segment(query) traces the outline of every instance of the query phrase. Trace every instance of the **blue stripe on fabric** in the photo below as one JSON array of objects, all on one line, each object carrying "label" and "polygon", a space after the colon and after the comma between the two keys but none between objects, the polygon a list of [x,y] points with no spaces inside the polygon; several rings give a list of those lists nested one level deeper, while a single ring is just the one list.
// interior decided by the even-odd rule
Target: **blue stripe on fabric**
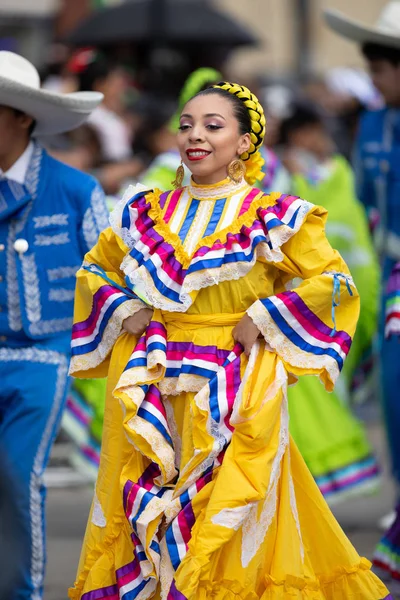
[{"label": "blue stripe on fabric", "polygon": [[344,468],[335,470],[329,474],[321,476],[317,476],[316,479],[319,482],[317,483],[322,485],[328,483],[332,483],[332,479],[336,479],[341,478],[352,475],[359,472],[365,469],[376,465],[376,460],[372,457],[367,460],[363,461],[359,461],[356,463],[348,466]]},{"label": "blue stripe on fabric", "polygon": [[330,347],[326,349],[307,343],[300,335],[295,332],[273,303],[268,298],[262,300],[262,302],[277,325],[290,341],[302,350],[319,356],[324,355],[328,355],[334,359],[338,363],[340,371],[343,368],[343,360],[339,354],[334,349]]},{"label": "blue stripe on fabric", "polygon": [[160,547],[158,543],[154,540],[153,540],[150,545],[150,547],[151,549],[159,554],[160,554]]},{"label": "blue stripe on fabric", "polygon": [[137,262],[145,267],[151,277],[156,288],[161,294],[177,303],[181,304],[179,294],[170,288],[166,286],[166,284],[162,282],[157,273],[157,268],[151,260],[144,260],[143,254],[135,249],[131,250],[130,254]]},{"label": "blue stripe on fabric", "polygon": [[178,234],[183,244],[187,235],[192,224],[198,208],[200,204],[200,200],[192,199],[192,201],[184,221]]},{"label": "blue stripe on fabric", "polygon": [[143,358],[136,358],[129,361],[125,369],[126,370],[131,369],[129,368],[146,367],[147,365],[147,358],[145,357]]},{"label": "blue stripe on fabric", "polygon": [[175,571],[177,570],[180,564],[181,560],[177,549],[177,545],[174,537],[172,523],[168,528],[165,536],[168,550],[170,556],[171,562]]},{"label": "blue stripe on fabric", "polygon": [[214,204],[214,208],[206,230],[203,237],[206,237],[214,233],[219,222],[224,209],[226,204],[226,198],[216,201]]},{"label": "blue stripe on fabric", "polygon": [[132,590],[125,593],[121,598],[121,600],[135,600],[139,594],[149,582],[150,578],[143,580],[137,587]]},{"label": "blue stripe on fabric", "polygon": [[102,338],[105,329],[111,317],[114,312],[119,306],[125,302],[130,300],[130,298],[126,296],[122,296],[115,299],[110,305],[104,314],[102,318],[101,324],[98,332],[92,342],[77,346],[72,347],[71,350],[72,356],[88,353],[96,349],[100,342]]},{"label": "blue stripe on fabric", "polygon": [[216,371],[185,364],[180,367],[176,368],[167,368],[166,370],[165,377],[178,377],[182,374],[194,374],[210,379],[215,376]]},{"label": "blue stripe on fabric", "polygon": [[125,205],[123,211],[122,215],[121,224],[122,228],[126,228],[129,229],[131,225],[130,210],[130,206],[139,199],[146,195],[150,190],[146,190],[134,195]]},{"label": "blue stripe on fabric", "polygon": [[287,223],[283,220],[281,220],[277,217],[268,221],[267,224],[268,229],[270,229],[281,226],[285,226],[293,229],[295,225],[300,208],[299,206],[293,214],[289,222]]},{"label": "blue stripe on fabric", "polygon": [[398,297],[400,296],[400,289],[398,289],[386,295],[386,300],[389,300],[393,298]]},{"label": "blue stripe on fabric", "polygon": [[[377,479],[379,476],[378,471],[373,473],[366,473],[362,474],[360,473],[356,480],[343,483],[339,481],[337,482],[331,480],[329,483],[332,483],[332,488],[323,493],[325,498],[330,496],[334,497],[335,495],[340,493],[361,483],[370,479]],[[317,477],[316,482],[318,486],[321,485]]]},{"label": "blue stripe on fabric", "polygon": [[[139,507],[134,516],[131,516],[129,520],[131,521],[132,525],[136,522],[147,506],[154,498],[159,497],[160,497],[160,493],[159,491],[156,495],[149,491],[146,491],[141,500],[140,503]],[[163,490],[161,490],[161,495],[163,494]]]},{"label": "blue stripe on fabric", "polygon": [[189,503],[191,499],[190,498],[189,493],[190,492],[186,491],[181,495],[180,500],[180,501],[182,509]]},{"label": "blue stripe on fabric", "polygon": [[251,262],[254,258],[254,250],[257,245],[262,242],[268,242],[264,234],[260,234],[253,239],[250,252],[247,254],[243,252],[238,252],[227,254],[221,257],[213,259],[203,260],[190,265],[187,274],[206,269],[218,268],[224,264],[238,262]]},{"label": "blue stripe on fabric", "polygon": [[210,394],[209,399],[209,403],[211,415],[215,422],[220,423],[221,416],[218,401],[218,378],[219,377],[215,376],[209,383]]},{"label": "blue stripe on fabric", "polygon": [[166,351],[166,344],[165,344],[161,342],[153,342],[149,344],[146,349],[148,353],[153,351],[155,350],[159,350]]},{"label": "blue stripe on fabric", "polygon": [[137,415],[153,425],[163,436],[170,445],[173,446],[172,440],[168,432],[164,426],[157,417],[145,409],[140,407],[137,413]]},{"label": "blue stripe on fabric", "polygon": [[145,561],[147,560],[147,556],[145,552],[143,550],[142,552],[136,553],[135,554],[136,557],[139,562]]}]

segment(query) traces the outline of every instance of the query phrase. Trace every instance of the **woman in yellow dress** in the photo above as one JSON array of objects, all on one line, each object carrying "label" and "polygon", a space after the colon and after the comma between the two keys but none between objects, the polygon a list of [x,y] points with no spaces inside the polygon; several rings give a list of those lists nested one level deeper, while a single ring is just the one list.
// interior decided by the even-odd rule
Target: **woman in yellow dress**
[{"label": "woman in yellow dress", "polygon": [[301,375],[317,375],[328,390],[333,388],[351,344],[359,309],[358,295],[344,261],[325,239],[326,210],[295,197],[277,193],[268,195],[250,185],[261,175],[258,150],[265,132],[265,117],[256,97],[243,86],[223,82],[198,94],[187,103],[181,116],[178,143],[182,160],[192,173],[191,185],[181,188],[182,168],[177,171],[176,190],[165,192],[138,187],[129,190],[111,217],[111,227],[103,232],[78,274],[71,374],[79,378],[109,377],[100,468],[75,587],[69,591],[71,599],[256,600],[300,599],[305,600],[377,600],[390,597],[388,590],[370,570],[370,563],[358,555],[334,519],[288,433],[287,386]]}]

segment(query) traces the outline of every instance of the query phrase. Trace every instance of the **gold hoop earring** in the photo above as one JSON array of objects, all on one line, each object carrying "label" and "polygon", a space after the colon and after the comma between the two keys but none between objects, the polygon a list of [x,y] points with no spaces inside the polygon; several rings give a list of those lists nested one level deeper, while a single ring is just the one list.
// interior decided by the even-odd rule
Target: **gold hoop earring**
[{"label": "gold hoop earring", "polygon": [[176,180],[172,181],[172,185],[177,189],[181,188],[185,174],[184,167],[183,168],[183,163],[181,160],[181,163],[177,169],[175,179]]},{"label": "gold hoop earring", "polygon": [[243,161],[239,158],[232,161],[228,166],[227,171],[229,178],[237,184],[241,183],[245,175],[246,171],[246,167]]}]

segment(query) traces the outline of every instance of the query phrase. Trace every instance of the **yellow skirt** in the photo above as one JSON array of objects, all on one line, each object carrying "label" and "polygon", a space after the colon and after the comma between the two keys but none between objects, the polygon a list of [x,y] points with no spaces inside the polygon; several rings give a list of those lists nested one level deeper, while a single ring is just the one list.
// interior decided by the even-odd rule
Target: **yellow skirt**
[{"label": "yellow skirt", "polygon": [[[207,403],[203,390],[163,395],[163,401],[175,451],[172,465],[167,451],[158,469],[150,458],[154,453],[164,454],[159,437],[146,436],[141,427],[134,396],[121,386],[121,366],[128,362],[133,346],[132,337],[122,334],[114,347],[111,359],[100,471],[75,586],[70,592],[70,598],[87,600],[160,598],[171,600],[295,600],[378,600],[390,597],[387,589],[370,570],[370,563],[358,555],[331,513],[288,432],[287,388],[288,376],[283,362],[261,342],[257,343],[248,361],[243,355],[232,356],[219,371],[216,386],[227,385],[234,375],[232,364],[240,371],[241,382],[225,426],[232,434],[228,448],[218,448],[218,432],[210,430]],[[214,455],[213,467],[207,460]],[[176,478],[170,478],[175,467]]]}]

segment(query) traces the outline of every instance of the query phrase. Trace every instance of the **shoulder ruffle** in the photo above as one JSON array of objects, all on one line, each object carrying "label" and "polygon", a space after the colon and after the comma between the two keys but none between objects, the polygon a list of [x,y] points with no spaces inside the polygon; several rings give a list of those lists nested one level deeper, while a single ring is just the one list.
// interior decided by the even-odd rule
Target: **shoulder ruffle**
[{"label": "shoulder ruffle", "polygon": [[121,265],[128,286],[151,305],[162,310],[185,312],[193,302],[195,291],[228,280],[239,279],[247,274],[259,258],[279,264],[284,258],[282,247],[301,227],[309,213],[315,208],[312,204],[297,197],[278,193],[264,194],[255,199],[248,210],[227,228],[201,240],[190,257],[185,251],[178,235],[172,233],[162,218],[160,206],[169,192],[162,193],[158,190],[148,190],[141,185],[128,188],[124,197],[111,215],[110,222],[115,234],[122,239],[129,250]]}]

